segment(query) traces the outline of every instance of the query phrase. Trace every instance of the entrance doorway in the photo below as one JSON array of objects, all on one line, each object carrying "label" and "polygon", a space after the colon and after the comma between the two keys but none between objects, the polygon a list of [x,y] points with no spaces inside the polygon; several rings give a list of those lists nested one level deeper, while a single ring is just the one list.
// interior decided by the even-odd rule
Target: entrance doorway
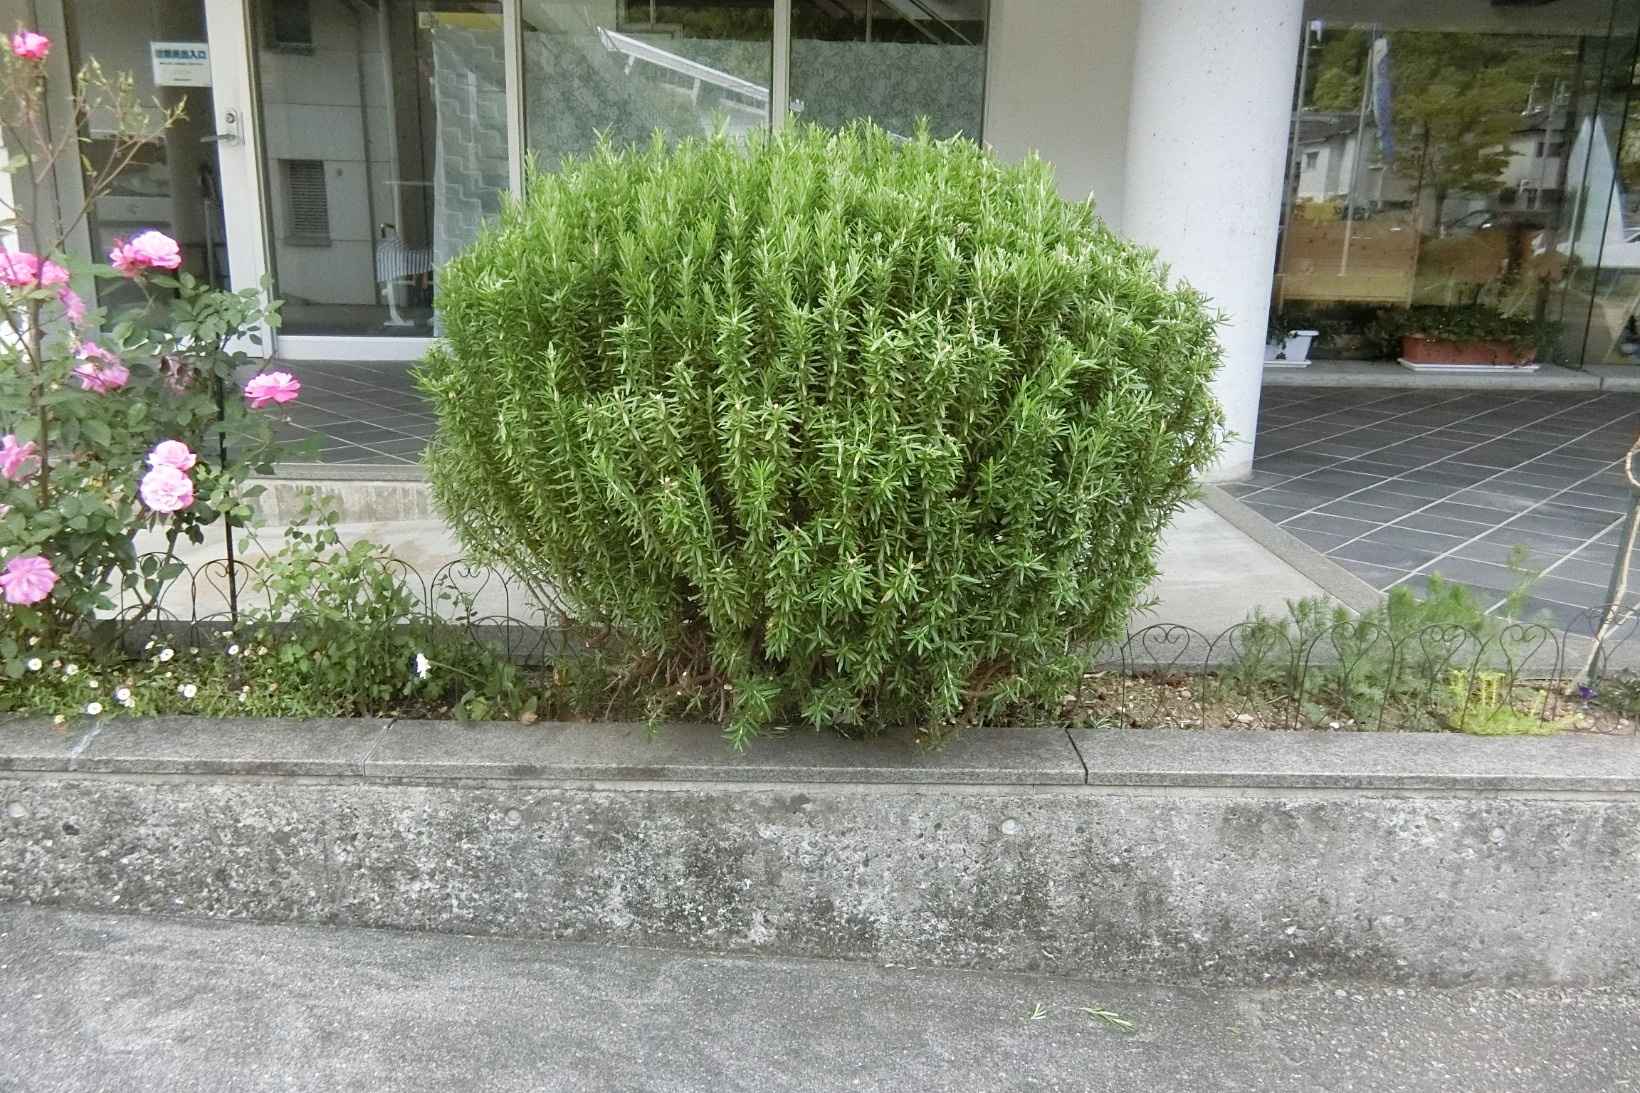
[{"label": "entrance doorway", "polygon": [[501,3],[463,0],[251,0],[248,27],[255,66],[266,219],[275,296],[284,301],[280,354],[305,357],[416,356],[433,332],[434,269],[475,237],[483,220],[496,214],[509,181],[508,112]]}]

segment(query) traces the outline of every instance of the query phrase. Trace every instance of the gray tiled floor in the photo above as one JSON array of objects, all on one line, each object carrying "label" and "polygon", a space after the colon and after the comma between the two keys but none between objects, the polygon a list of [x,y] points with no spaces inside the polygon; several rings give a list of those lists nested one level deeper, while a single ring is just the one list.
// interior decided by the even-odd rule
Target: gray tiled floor
[{"label": "gray tiled floor", "polygon": [[300,442],[315,434],[320,437],[319,459],[326,463],[414,465],[437,427],[431,407],[413,386],[410,363],[283,362],[278,366],[294,375],[303,385],[300,399],[281,408],[288,421],[281,427],[281,438]]},{"label": "gray tiled floor", "polygon": [[[1588,613],[1603,603],[1628,492],[1617,463],[1640,428],[1640,394],[1587,392],[1499,392],[1278,387],[1265,389],[1253,479],[1230,489],[1256,510],[1381,590],[1403,583],[1418,586],[1430,572],[1471,585],[1497,607],[1521,575],[1510,565],[1517,549],[1525,550],[1525,569],[1542,574],[1532,586],[1531,611],[1545,611],[1560,624],[1587,626]],[[361,465],[413,466],[435,429],[435,417],[410,380],[409,363],[295,363],[281,364],[303,382],[303,398],[285,408],[287,437],[321,436],[320,460]]]},{"label": "gray tiled floor", "polygon": [[1496,609],[1525,573],[1540,573],[1530,590],[1529,615],[1543,611],[1560,624],[1586,627],[1590,611],[1604,602],[1620,528],[1630,494],[1619,461],[1640,428],[1640,395],[1610,393],[1267,388],[1264,392],[1253,479],[1230,488],[1244,502],[1381,590],[1402,584],[1420,586],[1430,572],[1477,588]]}]

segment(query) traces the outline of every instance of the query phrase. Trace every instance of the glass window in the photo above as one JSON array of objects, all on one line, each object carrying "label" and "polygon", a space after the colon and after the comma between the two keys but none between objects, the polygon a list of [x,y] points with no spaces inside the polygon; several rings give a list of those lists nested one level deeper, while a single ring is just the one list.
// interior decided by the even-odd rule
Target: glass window
[{"label": "glass window", "polygon": [[495,215],[508,184],[507,112],[501,3],[435,0],[255,0],[252,9],[262,33],[258,51],[258,77],[276,296],[284,300],[284,334],[431,335],[434,270],[473,239],[486,218]]},{"label": "glass window", "polygon": [[773,22],[773,0],[695,0],[686,3],[655,0],[600,0],[596,3],[524,0],[522,44],[526,145],[541,169],[555,169],[566,156],[589,154],[602,133],[619,145],[648,141],[657,128],[676,139],[707,134],[719,126],[738,133],[769,125]]},{"label": "glass window", "polygon": [[988,3],[984,0],[794,0],[791,52],[791,112],[806,121],[835,128],[855,119],[870,118],[887,131],[909,137],[925,117],[935,138],[963,135],[979,140],[982,128]]},{"label": "glass window", "polygon": [[1373,339],[1374,320],[1408,307],[1474,308],[1538,322],[1544,335],[1541,359],[1601,364],[1621,349],[1622,333],[1640,302],[1640,226],[1624,173],[1632,159],[1640,183],[1640,141],[1627,123],[1640,5],[1631,0],[1591,0],[1577,5],[1501,6],[1446,0],[1417,6],[1353,0],[1308,0],[1275,294],[1276,323],[1291,329],[1320,328],[1325,336],[1311,355],[1394,356],[1393,345]]}]

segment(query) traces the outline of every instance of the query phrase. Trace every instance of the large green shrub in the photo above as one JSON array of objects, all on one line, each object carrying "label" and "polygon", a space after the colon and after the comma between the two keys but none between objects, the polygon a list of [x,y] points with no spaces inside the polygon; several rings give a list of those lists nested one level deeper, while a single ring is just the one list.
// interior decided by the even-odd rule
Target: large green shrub
[{"label": "large green shrub", "polygon": [[562,595],[582,621],[619,640],[635,680],[728,721],[734,739],[781,719],[870,727],[911,722],[932,731],[993,717],[1021,701],[1057,701],[1087,644],[1118,635],[1154,571],[1157,538],[1216,449],[1221,417],[1207,386],[1218,359],[1213,320],[1194,291],[1167,288],[1151,254],[1116,237],[1084,205],[1062,201],[1040,160],[1009,168],[969,141],[900,141],[862,125],[837,134],[809,127],[747,144],[726,139],[613,151],[531,178],[527,198],[442,272],[439,304],[447,335],[420,372],[441,424],[428,458],[434,495],[468,549]]}]

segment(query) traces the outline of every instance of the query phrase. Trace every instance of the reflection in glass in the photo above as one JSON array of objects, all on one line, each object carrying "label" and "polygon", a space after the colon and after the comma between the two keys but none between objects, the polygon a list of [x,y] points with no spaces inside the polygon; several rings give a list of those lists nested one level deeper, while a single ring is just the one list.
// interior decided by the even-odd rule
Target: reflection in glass
[{"label": "reflection in glass", "polygon": [[[1597,364],[1609,358],[1640,298],[1619,288],[1640,265],[1633,207],[1621,181],[1618,137],[1629,102],[1634,22],[1630,0],[1617,0],[1595,19],[1548,18],[1535,9],[1492,10],[1469,27],[1455,5],[1431,5],[1413,26],[1311,20],[1306,31],[1289,167],[1289,200],[1278,257],[1274,327],[1320,327],[1328,336],[1317,355],[1395,355],[1392,348],[1371,342],[1371,319],[1383,310],[1415,306],[1460,307],[1539,321],[1545,334],[1544,358]],[[1613,37],[1614,13],[1623,13],[1628,26]],[[1310,0],[1311,16],[1334,4]]]},{"label": "reflection in glass", "polygon": [[458,0],[255,0],[253,8],[276,294],[285,301],[285,334],[432,334],[433,270],[474,238],[485,219],[496,214],[509,177],[501,4]]},{"label": "reflection in glass", "polygon": [[983,113],[987,0],[794,0],[791,54],[791,112],[805,121],[834,128],[867,116],[892,133],[910,137],[923,117],[936,139],[961,134],[979,140]]},{"label": "reflection in glass", "polygon": [[674,139],[707,134],[719,126],[734,134],[768,126],[772,69],[773,0],[698,0],[682,3],[629,0],[565,3],[525,0],[522,5],[526,145],[541,169],[554,170],[566,156],[588,155],[602,133],[618,145],[647,142],[657,128]]}]

